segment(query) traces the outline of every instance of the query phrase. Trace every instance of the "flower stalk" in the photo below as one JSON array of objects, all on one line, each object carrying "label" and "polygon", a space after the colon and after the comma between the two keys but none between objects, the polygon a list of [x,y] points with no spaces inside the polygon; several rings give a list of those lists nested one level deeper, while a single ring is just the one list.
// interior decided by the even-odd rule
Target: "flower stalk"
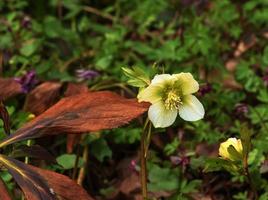
[{"label": "flower stalk", "polygon": [[140,148],[141,148],[140,159],[141,168],[140,175],[141,181],[142,195],[144,200],[147,200],[148,198],[147,179],[147,158],[149,146],[150,145],[151,135],[152,125],[148,118],[147,118],[145,123],[144,126],[142,134]]}]

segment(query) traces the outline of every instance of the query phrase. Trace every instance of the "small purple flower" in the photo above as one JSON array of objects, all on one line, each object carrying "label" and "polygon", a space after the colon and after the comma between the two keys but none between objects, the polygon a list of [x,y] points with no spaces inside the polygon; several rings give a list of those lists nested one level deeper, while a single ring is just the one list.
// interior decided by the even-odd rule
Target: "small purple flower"
[{"label": "small purple flower", "polygon": [[14,80],[18,82],[20,85],[21,83],[21,88],[23,93],[27,93],[32,89],[33,89],[35,85],[36,85],[38,81],[37,82],[36,74],[34,70],[30,70],[32,71],[29,71],[24,75],[21,77],[14,78]]},{"label": "small purple flower", "polygon": [[131,160],[130,166],[129,167],[131,170],[132,171],[136,173],[140,172],[139,171],[139,166],[137,165],[137,161],[135,160]]},{"label": "small purple flower", "polygon": [[172,164],[176,165],[180,165],[184,166],[188,165],[190,161],[189,157],[185,156],[171,156],[170,159],[172,163]]},{"label": "small purple flower", "polygon": [[24,16],[22,20],[21,21],[21,27],[26,28],[26,29],[30,28],[31,24],[31,18],[28,16]]},{"label": "small purple flower", "polygon": [[248,105],[244,103],[239,103],[235,105],[235,115],[239,118],[241,119],[245,117],[245,116],[249,111]]},{"label": "small purple flower", "polygon": [[76,75],[79,79],[86,80],[94,78],[94,77],[99,76],[99,73],[95,71],[91,70],[79,69],[77,70],[76,71]]},{"label": "small purple flower", "polygon": [[198,92],[199,95],[202,96],[203,96],[211,92],[212,91],[212,87],[211,84],[207,83],[204,85],[200,86],[200,88]]}]

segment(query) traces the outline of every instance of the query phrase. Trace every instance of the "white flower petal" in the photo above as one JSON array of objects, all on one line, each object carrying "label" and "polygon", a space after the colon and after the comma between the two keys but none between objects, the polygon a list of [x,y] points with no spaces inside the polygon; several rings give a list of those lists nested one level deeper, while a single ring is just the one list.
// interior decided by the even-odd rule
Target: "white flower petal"
[{"label": "white flower petal", "polygon": [[181,107],[179,109],[179,114],[181,118],[187,121],[195,121],[199,120],[203,118],[205,113],[203,105],[200,102],[195,96],[191,95],[188,95],[183,97],[183,103]]},{"label": "white flower petal", "polygon": [[163,89],[161,85],[156,84],[154,85],[150,85],[146,88],[139,92],[138,96],[137,97],[139,102],[145,101],[146,102],[150,102],[152,104],[157,102],[161,100],[162,96],[161,98],[162,89]]},{"label": "white flower petal", "polygon": [[155,128],[162,128],[167,127],[173,124],[177,116],[177,110],[167,110],[164,105],[163,102],[160,101],[150,106],[148,113],[148,116],[150,120],[153,124]]},{"label": "white flower petal", "polygon": [[183,95],[188,95],[197,92],[199,90],[199,86],[198,82],[194,79],[191,73],[178,73],[180,74],[176,74],[172,75],[173,77],[177,79],[177,84],[179,84]]},{"label": "white flower petal", "polygon": [[155,75],[151,82],[151,84],[155,84],[162,83],[171,79],[172,79],[172,76],[169,74],[162,74],[158,75]]}]

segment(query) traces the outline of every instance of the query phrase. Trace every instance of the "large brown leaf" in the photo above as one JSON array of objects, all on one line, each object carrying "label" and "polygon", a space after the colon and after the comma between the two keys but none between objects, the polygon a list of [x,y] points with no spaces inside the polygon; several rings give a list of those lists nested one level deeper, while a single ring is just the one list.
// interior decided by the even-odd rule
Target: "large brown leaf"
[{"label": "large brown leaf", "polygon": [[13,134],[4,139],[0,144],[0,147],[22,140],[36,138],[46,135],[55,135],[65,133],[81,133],[115,128],[125,124],[141,115],[143,113],[148,109],[148,103],[138,103],[136,99],[127,99],[111,92],[105,91],[99,92],[85,93],[64,98],[57,103],[45,112],[37,117],[32,121],[28,123]]},{"label": "large brown leaf", "polygon": [[[85,85],[84,84],[68,83],[67,88],[64,94],[66,97],[75,95],[89,92],[88,87]],[[75,134],[68,134],[67,136],[66,147],[67,153],[72,153],[73,151],[74,146],[79,143],[79,141],[81,137],[81,135]]]},{"label": "large brown leaf", "polygon": [[69,178],[63,175],[48,170],[44,170],[24,163],[9,157],[3,156],[5,155],[0,155],[0,162],[5,166],[21,188],[27,200],[76,200],[77,198],[85,200],[94,200],[86,192],[83,188]]},{"label": "large brown leaf", "polygon": [[21,188],[25,196],[28,200],[58,200],[58,199],[52,188],[48,185],[47,181],[36,172],[28,167],[27,165],[22,162],[19,161],[9,157],[3,156],[5,155],[0,155],[0,160],[1,164],[8,169],[9,173],[10,173]]},{"label": "large brown leaf", "polygon": [[4,100],[11,97],[16,95],[22,92],[21,87],[22,86],[13,79],[9,78],[0,78],[0,100]]},{"label": "large brown leaf", "polygon": [[65,97],[71,96],[79,94],[85,93],[89,91],[87,86],[83,84],[69,83],[68,82],[67,88],[64,94]]},{"label": "large brown leaf", "polygon": [[89,194],[79,185],[68,177],[57,173],[52,171],[42,169],[32,166],[29,167],[36,172],[41,176],[47,181],[49,185],[60,198],[60,199],[65,200],[75,200],[79,199],[84,200],[93,200],[93,198],[89,196]]},{"label": "large brown leaf", "polygon": [[12,200],[10,196],[9,195],[8,191],[7,191],[5,183],[0,179],[0,199],[3,200]]},{"label": "large brown leaf", "polygon": [[36,115],[38,115],[42,113],[57,102],[59,99],[60,95],[60,91],[62,84],[58,82],[44,82],[31,91],[27,97],[25,104],[25,110],[30,112]]}]

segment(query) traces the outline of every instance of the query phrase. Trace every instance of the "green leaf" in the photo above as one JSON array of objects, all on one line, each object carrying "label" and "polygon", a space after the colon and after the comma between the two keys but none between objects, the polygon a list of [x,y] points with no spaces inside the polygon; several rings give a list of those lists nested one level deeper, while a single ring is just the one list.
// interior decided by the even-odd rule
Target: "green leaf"
[{"label": "green leaf", "polygon": [[179,181],[178,176],[175,171],[169,168],[162,168],[154,164],[150,166],[149,172],[149,176],[148,174],[149,182],[148,187],[150,191],[158,191],[169,190],[167,191],[178,189],[179,185]]},{"label": "green leaf", "polygon": [[128,84],[135,87],[145,87],[150,84],[150,79],[148,75],[140,68],[138,67],[134,67],[130,68],[122,67],[123,73],[131,79],[129,81],[128,79]]},{"label": "green leaf", "polygon": [[[59,155],[56,160],[59,165],[60,165],[65,169],[71,169],[75,167],[76,157],[76,155],[74,154],[64,154],[60,156]],[[79,166],[80,168],[83,164],[83,162],[82,158],[79,158],[78,168]]]},{"label": "green leaf", "polygon": [[96,140],[91,143],[91,153],[101,162],[103,162],[105,158],[111,158],[112,154],[112,152],[107,143],[105,139],[104,138],[100,138]]}]

